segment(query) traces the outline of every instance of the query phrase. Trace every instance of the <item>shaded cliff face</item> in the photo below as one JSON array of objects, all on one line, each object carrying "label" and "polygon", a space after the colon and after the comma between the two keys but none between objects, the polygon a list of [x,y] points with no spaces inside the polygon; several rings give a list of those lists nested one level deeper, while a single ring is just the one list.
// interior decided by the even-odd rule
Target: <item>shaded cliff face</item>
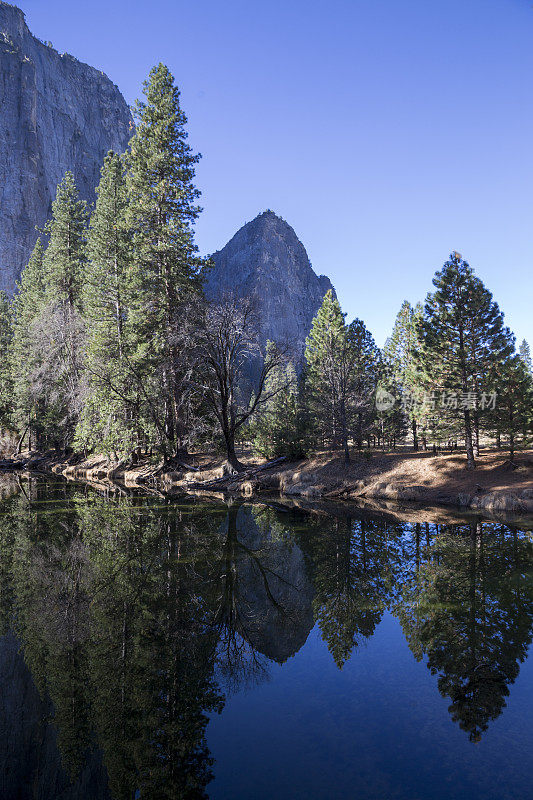
[{"label": "shaded cliff face", "polygon": [[35,226],[42,226],[49,216],[57,185],[67,169],[73,170],[82,198],[92,201],[104,155],[110,149],[120,152],[125,150],[130,134],[130,112],[117,87],[102,73],[67,54],[62,55],[32,36],[26,25],[22,11],[0,0],[0,288],[12,293],[21,270],[27,261],[37,235]]},{"label": "shaded cliff face", "polygon": [[266,211],[243,226],[223,248],[212,256],[214,267],[207,276],[206,291],[208,297],[214,297],[220,292],[235,292],[240,296],[251,296],[255,298],[259,319],[261,342],[263,346],[268,339],[291,346],[296,363],[301,363],[305,346],[305,339],[309,332],[312,321],[327,291],[334,287],[326,276],[317,276],[312,268],[305,248],[290,225],[271,211]]}]

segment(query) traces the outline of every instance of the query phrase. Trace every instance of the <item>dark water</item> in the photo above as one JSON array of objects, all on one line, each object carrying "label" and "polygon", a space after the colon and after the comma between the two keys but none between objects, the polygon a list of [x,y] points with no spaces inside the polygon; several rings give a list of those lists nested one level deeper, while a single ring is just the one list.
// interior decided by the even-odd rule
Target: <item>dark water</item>
[{"label": "dark water", "polygon": [[127,496],[105,498],[88,489],[57,482],[5,482],[0,513],[0,791],[1,800],[188,798],[271,800],[277,798],[495,799],[533,798],[533,659],[527,659],[533,630],[533,534],[500,524],[468,520],[458,524],[411,523],[357,513],[316,514],[252,504],[219,505]]}]

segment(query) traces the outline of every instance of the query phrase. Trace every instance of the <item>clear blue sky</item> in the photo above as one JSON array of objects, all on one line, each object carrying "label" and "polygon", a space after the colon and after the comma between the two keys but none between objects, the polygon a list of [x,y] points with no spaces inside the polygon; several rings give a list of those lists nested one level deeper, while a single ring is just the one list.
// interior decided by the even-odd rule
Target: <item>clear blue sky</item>
[{"label": "clear blue sky", "polygon": [[204,254],[220,248],[242,224],[269,207],[290,222],[306,247],[316,272],[328,274],[349,317],[361,316],[382,346],[404,297],[416,303],[431,289],[431,278],[453,248],[462,253],[493,292],[517,337],[533,340],[533,0],[270,0],[266,2],[239,0],[96,0],[79,6],[70,0],[19,0],[33,33],[106,72],[131,103],[140,93],[142,83],[153,63],[166,62],[175,75],[189,120],[190,144],[204,155],[197,174],[205,210],[197,226],[197,241]]}]

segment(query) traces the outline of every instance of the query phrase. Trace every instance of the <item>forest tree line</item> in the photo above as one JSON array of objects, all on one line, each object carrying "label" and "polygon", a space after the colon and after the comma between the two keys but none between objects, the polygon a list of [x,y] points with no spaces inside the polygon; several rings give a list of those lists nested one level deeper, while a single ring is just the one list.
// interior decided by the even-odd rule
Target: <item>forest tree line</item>
[{"label": "forest tree line", "polygon": [[0,426],[17,435],[20,448],[107,454],[116,459],[130,459],[145,451],[167,464],[182,462],[191,449],[221,447],[233,469],[240,469],[235,442],[251,441],[256,452],[267,457],[302,457],[325,448],[341,449],[347,462],[352,448],[395,447],[407,438],[415,449],[464,443],[470,468],[484,440],[507,444],[512,462],[517,444],[528,445],[533,431],[533,380],[529,345],[524,341],[519,348],[490,292],[456,251],[436,274],[425,305],[403,303],[386,346],[380,351],[362,320],[347,322],[338,300],[331,291],[326,294],[307,338],[303,361],[282,342],[260,343],[254,300],[225,295],[207,301],[202,287],[210,261],[199,256],[193,228],[200,211],[194,177],[198,157],[189,146],[180,93],[168,68],[161,64],[152,70],[144,86],[145,100],[136,104],[134,131],[126,154],[109,153],[105,159],[93,209],[80,200],[72,173],[68,172],[58,187],[51,215],[23,272],[13,301],[0,295],[0,335],[3,358],[0,367]]}]

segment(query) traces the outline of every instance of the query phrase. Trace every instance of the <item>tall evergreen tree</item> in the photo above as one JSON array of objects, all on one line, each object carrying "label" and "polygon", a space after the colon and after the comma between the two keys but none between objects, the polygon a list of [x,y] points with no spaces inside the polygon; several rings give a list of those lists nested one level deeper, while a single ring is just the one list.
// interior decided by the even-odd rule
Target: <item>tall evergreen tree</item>
[{"label": "tall evergreen tree", "polygon": [[322,438],[333,446],[342,445],[346,464],[350,461],[349,438],[353,432],[358,446],[362,446],[363,436],[371,418],[373,410],[373,395],[377,384],[379,365],[379,353],[371,335],[359,319],[346,326],[340,305],[331,290],[326,293],[323,302],[314,319],[310,333],[307,338],[305,355],[308,366],[308,377],[311,402],[315,423],[322,434]]},{"label": "tall evergreen tree", "polygon": [[57,188],[56,198],[52,204],[52,216],[45,229],[50,239],[43,258],[43,277],[46,294],[46,302],[51,305],[60,304],[69,312],[74,310],[81,311],[82,303],[82,290],[86,257],[86,235],[87,207],[85,202],[80,200],[73,174],[68,170]]},{"label": "tall evergreen tree", "polygon": [[440,392],[453,397],[455,401],[445,407],[454,417],[461,415],[469,470],[475,468],[473,432],[473,422],[477,421],[479,393],[490,388],[486,382],[494,365],[509,356],[514,347],[512,337],[508,329],[504,326],[503,315],[489,292],[458,253],[453,252],[441,271],[437,272],[433,281],[436,291],[427,297],[424,316],[419,328],[422,345],[419,356],[419,364],[424,371],[427,388],[436,393]]},{"label": "tall evergreen tree", "polygon": [[346,336],[345,316],[338,301],[330,289],[326,294],[312,324],[311,330],[306,340],[305,356],[308,367],[308,383],[313,420],[316,427],[320,432],[323,443],[328,443],[334,447],[342,441],[346,460],[349,460],[348,435],[342,365],[338,356],[345,350]]},{"label": "tall evergreen tree", "polygon": [[78,443],[83,446],[99,446],[107,451],[123,454],[131,449],[133,442],[133,418],[138,406],[136,401],[138,394],[128,366],[127,297],[127,274],[130,261],[130,236],[126,221],[127,198],[124,159],[111,150],[106,157],[102,168],[95,209],[91,217],[87,245],[88,255],[83,292],[84,316],[87,328],[87,349],[85,365],[87,392],[78,434]]},{"label": "tall evergreen tree", "polygon": [[394,449],[397,442],[405,437],[407,416],[402,405],[403,395],[399,384],[389,363],[383,360],[381,367],[376,395],[376,415],[372,432],[377,438],[377,444],[384,449],[388,445]]},{"label": "tall evergreen tree", "polygon": [[31,440],[32,430],[39,430],[40,422],[37,418],[37,396],[34,390],[32,377],[37,367],[37,356],[32,333],[32,323],[44,304],[45,290],[43,275],[43,265],[44,247],[40,236],[35,245],[27,265],[23,270],[13,302],[13,339],[10,355],[13,384],[14,419],[16,428],[21,431],[22,437],[20,441],[20,447],[27,432]]},{"label": "tall evergreen tree", "polygon": [[494,386],[497,396],[494,409],[491,409],[489,419],[498,435],[507,437],[509,448],[509,459],[513,464],[515,456],[517,435],[520,431],[525,441],[531,428],[533,401],[533,379],[528,371],[523,359],[520,354],[513,354],[497,365],[493,373]]},{"label": "tall evergreen tree", "polygon": [[[68,171],[59,186],[52,207],[52,217],[45,228],[50,240],[44,254],[38,243],[28,266],[28,274],[22,277],[19,298],[15,301],[16,315],[15,355],[25,351],[28,359],[19,383],[19,392],[24,412],[35,412],[41,445],[53,444],[56,448],[70,446],[81,405],[81,385],[84,339],[84,328],[81,313],[85,263],[86,203],[80,201],[72,174]],[[22,323],[28,324],[29,337],[19,330]],[[31,285],[36,276],[36,285]]]},{"label": "tall evergreen tree", "polygon": [[533,365],[529,343],[524,339],[523,339],[520,345],[519,350],[519,354],[526,368],[530,375],[533,375]]},{"label": "tall evergreen tree", "polygon": [[349,428],[359,449],[363,447],[363,440],[368,434],[374,419],[376,410],[375,401],[375,394],[381,371],[381,357],[372,335],[361,320],[355,318],[348,327],[346,334],[346,351],[344,355],[346,374],[346,386]]},{"label": "tall evergreen tree", "polygon": [[416,402],[420,387],[420,379],[416,359],[416,351],[419,346],[418,335],[418,324],[423,314],[423,308],[420,302],[413,308],[406,299],[402,305],[398,313],[391,336],[387,341],[383,352],[383,356],[391,374],[403,397],[406,414],[411,426],[414,451],[418,450],[418,424],[420,408],[420,404]]},{"label": "tall evergreen tree", "polygon": [[5,292],[0,291],[0,407],[0,430],[7,428],[11,428],[13,423],[13,385],[10,355],[12,343],[12,315],[8,298]]},{"label": "tall evergreen tree", "polygon": [[254,441],[254,447],[260,454],[270,459],[286,455],[289,459],[297,459],[305,456],[307,434],[305,430],[305,414],[302,404],[302,399],[298,379],[293,364],[280,364],[269,378],[266,385],[265,390],[270,397],[253,427]]},{"label": "tall evergreen tree", "polygon": [[130,308],[129,312],[132,340],[132,363],[145,399],[144,414],[149,423],[156,426],[165,456],[177,453],[185,444],[182,402],[182,378],[179,367],[181,343],[180,326],[184,306],[192,293],[199,290],[198,274],[202,264],[193,237],[193,225],[200,211],[196,202],[200,194],[194,185],[195,166],[199,159],[187,144],[186,117],[180,105],[180,93],[168,68],[161,64],[153,68],[144,86],[146,101],[138,103],[136,109],[137,126],[127,156],[128,222],[133,233],[133,257],[129,275]]}]

